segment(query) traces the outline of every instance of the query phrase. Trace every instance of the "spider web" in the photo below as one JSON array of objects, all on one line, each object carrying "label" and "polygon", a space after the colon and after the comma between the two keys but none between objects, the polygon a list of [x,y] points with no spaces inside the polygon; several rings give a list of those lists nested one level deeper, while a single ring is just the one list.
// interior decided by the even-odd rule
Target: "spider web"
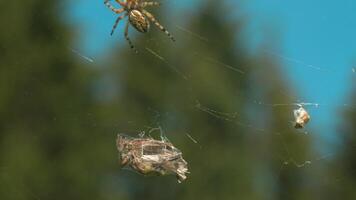
[{"label": "spider web", "polygon": [[[307,109],[314,109],[318,111],[328,107],[340,107],[353,110],[356,109],[356,105],[349,104],[345,103],[335,104],[319,102],[300,101],[301,97],[296,97],[282,91],[280,92],[294,101],[288,102],[269,102],[262,99],[252,99],[248,102],[254,107],[263,107],[275,109],[279,107],[286,107],[290,108],[289,113],[291,117],[282,122],[289,125],[291,129],[285,130],[271,131],[269,126],[265,127],[251,121],[246,117],[244,113],[239,113],[233,110],[219,110],[215,108],[204,105],[204,100],[195,98],[196,91],[192,86],[188,86],[186,93],[187,98],[190,99],[190,106],[203,113],[207,114],[212,118],[220,120],[238,127],[242,127],[254,131],[266,134],[272,134],[280,138],[280,144],[283,148],[282,157],[280,160],[280,173],[288,167],[302,168],[306,168],[322,161],[330,159],[337,155],[337,151],[326,152],[322,151],[313,157],[296,160],[293,156],[289,147],[289,141],[284,140],[284,135],[290,133],[293,129],[292,125],[293,117],[293,110],[297,107],[301,105]],[[179,66],[175,65],[175,61],[170,59],[165,52],[160,52],[159,46],[170,42],[170,41],[153,38],[146,39],[147,45],[141,48],[141,52],[145,51],[155,59],[157,59],[166,65],[168,69],[161,70],[170,70],[183,80],[188,83],[194,78]],[[267,56],[272,57],[284,63],[283,66],[294,67],[300,67],[308,73],[312,71],[321,74],[325,74],[329,75],[331,81],[334,74],[340,71],[326,67],[312,64],[302,59],[288,56],[271,49],[264,48],[262,51]],[[221,59],[191,50],[186,53],[199,58],[205,62],[214,65],[222,70],[226,70],[236,75],[236,79],[242,76],[247,76],[247,72],[243,70],[249,66],[234,66]],[[185,25],[177,24],[173,24],[170,31],[180,36],[177,42],[187,40],[196,40],[208,46],[212,44],[209,37],[189,29]],[[165,118],[168,118],[170,114],[162,114],[153,110],[154,114],[153,118],[157,126],[161,125]],[[311,115],[312,119],[305,130],[301,131],[294,131],[295,134],[304,133],[301,137],[312,137],[314,132],[312,128],[310,132],[309,125],[314,123],[314,115]],[[195,144],[199,144],[200,148],[204,147],[204,143],[200,142],[190,130],[186,130],[185,136]],[[71,51],[83,59],[89,62],[93,62],[92,59],[72,49]],[[142,126],[152,129],[151,125],[143,125],[138,123],[133,131],[142,130]],[[172,4],[176,5],[177,1],[167,1],[163,4]],[[355,67],[351,67],[351,73],[356,73]]]},{"label": "spider web", "polygon": [[[298,161],[291,154],[288,146],[288,142],[283,139],[283,134],[291,130],[283,131],[272,131],[267,127],[261,127],[242,119],[243,114],[239,115],[239,113],[232,111],[220,111],[204,106],[199,99],[195,99],[194,107],[198,110],[207,114],[214,118],[242,127],[262,133],[271,133],[279,137],[284,150],[284,157],[281,161],[280,172],[284,170],[287,167],[292,165],[296,168],[304,168],[312,165],[315,163],[331,159],[339,154],[334,149],[329,152],[321,151],[318,155]],[[298,99],[301,99],[286,93],[284,95],[296,101],[292,102],[280,102],[266,103],[260,100],[252,100],[251,102],[257,106],[274,107],[272,108],[281,107],[290,107],[290,113],[292,117],[293,109],[299,106],[303,106],[307,109],[311,108],[320,109],[326,107],[342,107],[348,109],[356,109],[355,105],[348,104],[344,103],[340,104],[334,104],[314,102],[303,102]],[[288,63],[292,63],[305,69],[306,70],[313,70],[322,73],[328,73],[331,77],[335,71],[335,70],[322,67],[312,64],[310,64],[300,59],[293,58],[274,51],[265,49],[263,51],[266,55],[274,57]],[[238,67],[229,65],[218,59],[201,54],[193,51],[193,55],[200,58],[206,62],[222,67],[241,76],[245,76],[245,72]],[[163,62],[173,71],[179,76],[186,81],[191,78],[185,74],[177,67],[170,64],[170,61],[165,58],[153,48],[145,47],[148,52]],[[175,25],[177,30],[194,40],[198,40],[209,45],[209,39],[205,36],[195,32],[194,31],[180,25]],[[310,131],[307,128],[303,131],[296,131],[296,133],[304,133],[306,138]],[[199,143],[189,134],[188,137],[195,143]],[[289,120],[282,123],[289,123],[292,127],[293,120]],[[355,68],[352,68],[351,72],[355,73]],[[191,87],[188,91],[194,93]]]}]

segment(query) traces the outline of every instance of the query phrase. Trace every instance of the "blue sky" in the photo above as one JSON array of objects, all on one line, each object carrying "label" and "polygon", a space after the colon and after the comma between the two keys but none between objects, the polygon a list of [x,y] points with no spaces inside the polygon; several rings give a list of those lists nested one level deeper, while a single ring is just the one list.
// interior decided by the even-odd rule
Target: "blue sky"
[{"label": "blue sky", "polygon": [[[251,50],[257,49],[264,38],[266,27],[274,28],[278,38],[277,49],[264,49],[264,52],[273,56],[280,61],[286,78],[297,91],[298,99],[302,102],[314,102],[322,104],[317,108],[310,108],[312,118],[311,129],[316,128],[321,137],[331,144],[337,140],[338,134],[336,127],[339,118],[334,116],[339,114],[338,109],[349,103],[348,95],[351,90],[351,79],[356,76],[352,69],[356,67],[356,2],[352,0],[268,0],[249,0],[239,1],[238,5],[231,0],[230,4],[236,4],[241,15],[247,16],[249,22],[246,32],[249,36]],[[117,33],[115,37],[108,37],[116,16],[106,8],[101,0],[77,0],[68,4],[69,10],[65,19],[70,24],[76,27],[79,40],[73,48],[95,60],[103,58],[105,54],[118,44],[123,44],[123,36]],[[186,0],[162,0],[168,7],[176,12],[194,12],[202,1]],[[123,22],[117,29],[122,29]]]},{"label": "blue sky", "polygon": [[282,63],[286,76],[297,90],[300,100],[306,102],[316,102],[322,104],[318,109],[311,108],[312,120],[311,125],[319,129],[318,133],[330,143],[336,142],[339,134],[335,127],[339,121],[338,114],[338,109],[343,107],[343,104],[350,103],[348,97],[352,84],[351,80],[356,74],[352,73],[352,69],[356,64],[356,42],[355,38],[356,32],[356,2],[351,0],[343,0],[339,1],[329,0],[250,0],[244,4],[245,11],[251,18],[251,23],[249,32],[254,36],[252,43],[257,43],[262,36],[260,31],[264,24],[272,24],[280,33],[279,50],[268,50],[269,53],[279,59]]}]

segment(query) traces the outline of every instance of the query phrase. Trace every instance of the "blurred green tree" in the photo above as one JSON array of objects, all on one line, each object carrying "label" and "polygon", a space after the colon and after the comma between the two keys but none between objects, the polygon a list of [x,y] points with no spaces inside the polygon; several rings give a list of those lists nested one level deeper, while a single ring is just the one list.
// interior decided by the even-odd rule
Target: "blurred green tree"
[{"label": "blurred green tree", "polygon": [[[323,186],[328,189],[324,199],[334,199],[338,198],[343,199],[356,199],[356,193],[355,189],[356,185],[356,160],[355,156],[356,132],[356,113],[355,106],[356,95],[355,84],[354,83],[350,94],[350,105],[352,106],[347,106],[342,109],[343,118],[340,122],[340,126],[338,134],[341,138],[340,147],[336,149],[336,153],[332,155],[331,160],[328,164],[326,171],[329,175],[325,181]],[[356,79],[352,79],[352,83],[356,82]]]},{"label": "blurred green tree", "polygon": [[[193,15],[189,17],[187,28],[166,26],[178,39],[174,44],[161,32],[154,30],[133,40],[140,53],[136,54],[123,42],[124,49],[116,50],[108,64],[112,66],[95,74],[82,63],[77,62],[69,48],[71,41],[71,30],[59,20],[57,3],[50,1],[28,0],[24,6],[18,7],[16,2],[7,2],[0,15],[1,24],[6,24],[7,30],[0,33],[0,130],[1,134],[0,171],[0,199],[217,199],[313,199],[303,178],[312,173],[311,169],[294,167],[293,160],[304,161],[309,151],[309,137],[296,133],[289,122],[291,114],[290,108],[273,109],[268,106],[261,106],[253,103],[257,98],[269,103],[290,102],[290,94],[284,95],[280,92],[289,90],[281,76],[275,61],[262,55],[248,55],[243,33],[245,20],[234,21],[223,13],[231,13],[223,2],[208,1]],[[183,151],[191,172],[187,181],[179,185],[170,177],[156,177],[146,178],[124,170],[119,172],[114,139],[117,131],[135,135],[138,131],[161,126],[170,140]],[[197,145],[188,138],[188,133],[198,140]],[[11,22],[7,19],[12,13],[17,14]],[[161,23],[168,24],[169,17]],[[161,14],[156,19],[164,19]]]},{"label": "blurred green tree", "polygon": [[[94,77],[85,65],[78,63],[70,49],[72,34],[69,28],[59,18],[59,2],[51,1],[28,0],[20,3],[12,1],[8,2],[1,1],[0,24],[7,29],[0,32],[0,155],[0,199],[100,199],[100,180],[97,175],[104,166],[100,162],[111,155],[102,151],[104,144],[114,151],[116,147],[107,144],[115,145],[111,138],[104,143],[105,139],[95,126],[97,120],[94,114],[95,110],[94,102],[91,92],[91,83]],[[113,160],[113,164],[117,163]]]},{"label": "blurred green tree", "polygon": [[[115,53],[112,63],[112,68],[106,72],[119,81],[120,87],[115,98],[111,100],[112,105],[108,107],[112,112],[105,111],[105,118],[114,117],[121,125],[121,130],[142,130],[143,126],[152,127],[162,126],[168,138],[182,150],[191,170],[187,182],[177,185],[170,177],[154,177],[146,179],[126,171],[120,172],[120,188],[128,187],[132,199],[249,199],[314,199],[305,180],[299,177],[312,174],[310,169],[301,168],[296,165],[307,160],[310,150],[310,138],[294,130],[290,122],[293,118],[292,109],[288,107],[273,108],[269,106],[263,106],[253,103],[257,97],[269,103],[293,102],[291,90],[287,95],[282,92],[289,90],[279,71],[277,62],[263,54],[253,56],[249,55],[243,34],[245,19],[235,21],[222,13],[232,13],[223,2],[206,1],[199,11],[190,16],[185,28],[174,24],[174,20],[166,17],[161,24],[172,24],[168,28],[178,40],[174,44],[164,34],[153,27],[151,32],[135,39],[134,43],[140,52],[136,55],[128,48]],[[195,144],[187,137],[187,133],[196,138],[200,144]]]}]

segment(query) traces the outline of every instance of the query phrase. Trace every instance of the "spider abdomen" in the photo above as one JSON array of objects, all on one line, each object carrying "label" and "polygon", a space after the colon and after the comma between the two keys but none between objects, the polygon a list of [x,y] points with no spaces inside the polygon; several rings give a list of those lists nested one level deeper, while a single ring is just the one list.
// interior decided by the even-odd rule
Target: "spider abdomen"
[{"label": "spider abdomen", "polygon": [[150,24],[147,18],[145,17],[143,13],[142,13],[138,10],[131,10],[129,14],[129,20],[133,27],[138,31],[144,33],[148,32],[150,25]]}]

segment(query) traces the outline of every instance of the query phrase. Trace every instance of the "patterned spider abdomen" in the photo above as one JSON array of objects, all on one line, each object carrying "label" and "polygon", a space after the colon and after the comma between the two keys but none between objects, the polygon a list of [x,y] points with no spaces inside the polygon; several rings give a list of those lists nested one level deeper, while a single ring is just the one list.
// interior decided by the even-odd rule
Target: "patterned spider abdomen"
[{"label": "patterned spider abdomen", "polygon": [[138,10],[131,10],[129,14],[129,20],[133,27],[138,31],[144,33],[148,32],[150,25],[150,24],[147,18]]}]

